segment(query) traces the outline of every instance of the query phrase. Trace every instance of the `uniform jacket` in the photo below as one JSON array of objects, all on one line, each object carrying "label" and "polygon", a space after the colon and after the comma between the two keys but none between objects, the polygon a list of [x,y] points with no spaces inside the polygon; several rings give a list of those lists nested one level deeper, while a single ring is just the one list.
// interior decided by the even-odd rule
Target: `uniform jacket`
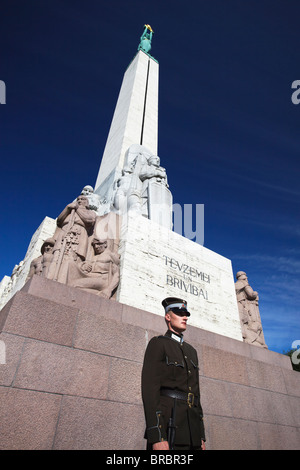
[{"label": "uniform jacket", "polygon": [[201,439],[205,440],[202,408],[200,402],[198,359],[196,350],[179,336],[168,330],[165,336],[159,336],[151,339],[146,349],[142,373],[142,394],[146,423],[145,437],[150,445],[167,439],[167,429],[175,399],[168,396],[161,396],[161,389],[165,388],[194,394],[196,405],[190,407],[187,402],[176,399],[176,426],[175,445],[189,445],[192,439],[193,446],[201,446]]}]

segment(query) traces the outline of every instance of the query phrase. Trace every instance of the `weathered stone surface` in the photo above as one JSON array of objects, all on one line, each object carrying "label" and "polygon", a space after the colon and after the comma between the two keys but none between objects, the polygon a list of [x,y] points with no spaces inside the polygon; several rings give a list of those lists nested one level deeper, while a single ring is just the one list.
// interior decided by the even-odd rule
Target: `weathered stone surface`
[{"label": "weathered stone surface", "polygon": [[124,404],[100,400],[89,400],[85,398],[64,397],[60,414],[60,418],[53,449],[72,450],[143,450],[145,447],[143,436],[144,429],[143,422],[143,409],[141,405]]},{"label": "weathered stone surface", "polygon": [[71,345],[78,311],[78,309],[63,305],[57,302],[53,302],[42,298],[30,295],[20,291],[14,297],[11,302],[9,312],[9,316],[6,320],[3,326],[3,331],[18,335],[65,345]]},{"label": "weathered stone surface", "polygon": [[[110,318],[121,319],[123,305],[118,302],[110,301],[107,299],[93,295],[73,287],[68,286],[39,276],[33,276],[25,285],[22,290],[22,292],[26,292],[37,297],[40,297],[44,299],[51,300],[59,304],[80,309],[83,309],[90,312],[108,315]],[[1,310],[0,317],[1,318],[2,311]]]},{"label": "weathered stone surface", "polygon": [[61,396],[28,390],[21,390],[14,388],[0,387],[0,449],[5,450],[48,450],[52,448],[53,439],[55,434],[57,421],[60,407]]},{"label": "weathered stone surface", "polygon": [[76,395],[97,398],[106,398],[107,394],[109,370],[109,357],[52,344],[34,341],[28,341],[25,346],[20,365],[14,382],[14,386],[20,388],[31,389],[61,394]]},{"label": "weathered stone surface", "polygon": [[80,312],[76,328],[76,332],[74,338],[74,347],[107,355],[134,360],[143,357],[146,345],[145,332],[142,328],[110,320],[96,314]]},{"label": "weathered stone surface", "polygon": [[10,386],[12,383],[19,363],[23,348],[25,339],[20,336],[11,335],[6,333],[0,333],[0,340],[3,347],[4,357],[0,356],[0,358],[4,360],[0,362],[0,384],[6,386]]},{"label": "weathered stone surface", "polygon": [[218,450],[254,450],[260,448],[257,430],[257,423],[253,421],[248,421],[241,419],[235,419],[226,417],[210,415],[206,420],[210,438],[210,448]]}]

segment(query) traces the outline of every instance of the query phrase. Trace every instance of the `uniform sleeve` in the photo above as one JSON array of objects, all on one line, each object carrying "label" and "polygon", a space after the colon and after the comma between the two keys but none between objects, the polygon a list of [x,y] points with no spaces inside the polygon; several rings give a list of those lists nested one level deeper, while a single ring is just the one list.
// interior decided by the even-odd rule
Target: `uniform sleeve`
[{"label": "uniform sleeve", "polygon": [[167,440],[166,426],[164,422],[160,402],[160,394],[162,370],[162,366],[164,359],[164,351],[163,342],[156,337],[151,339],[148,345],[145,353],[142,374],[142,396],[144,407],[146,426],[146,436],[145,436],[150,444]]}]

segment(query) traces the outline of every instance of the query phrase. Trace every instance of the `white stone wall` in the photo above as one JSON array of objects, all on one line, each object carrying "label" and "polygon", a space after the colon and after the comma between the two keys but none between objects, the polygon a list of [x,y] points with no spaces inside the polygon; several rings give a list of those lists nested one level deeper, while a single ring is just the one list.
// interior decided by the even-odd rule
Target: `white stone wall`
[{"label": "white stone wall", "polygon": [[160,315],[165,315],[161,302],[165,297],[174,296],[187,300],[190,313],[189,324],[210,331],[242,341],[242,335],[235,291],[232,267],[230,260],[141,216],[129,216],[127,222],[122,229],[120,246],[121,264],[121,278],[116,299],[122,303]]}]

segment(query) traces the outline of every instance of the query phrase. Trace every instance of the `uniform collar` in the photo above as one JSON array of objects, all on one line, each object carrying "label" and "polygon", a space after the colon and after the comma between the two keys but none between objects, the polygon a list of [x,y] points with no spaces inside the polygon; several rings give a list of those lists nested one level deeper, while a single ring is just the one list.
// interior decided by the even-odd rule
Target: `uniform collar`
[{"label": "uniform collar", "polygon": [[166,336],[170,337],[173,340],[181,344],[183,343],[183,335],[179,335],[170,330],[168,330],[165,335]]}]

